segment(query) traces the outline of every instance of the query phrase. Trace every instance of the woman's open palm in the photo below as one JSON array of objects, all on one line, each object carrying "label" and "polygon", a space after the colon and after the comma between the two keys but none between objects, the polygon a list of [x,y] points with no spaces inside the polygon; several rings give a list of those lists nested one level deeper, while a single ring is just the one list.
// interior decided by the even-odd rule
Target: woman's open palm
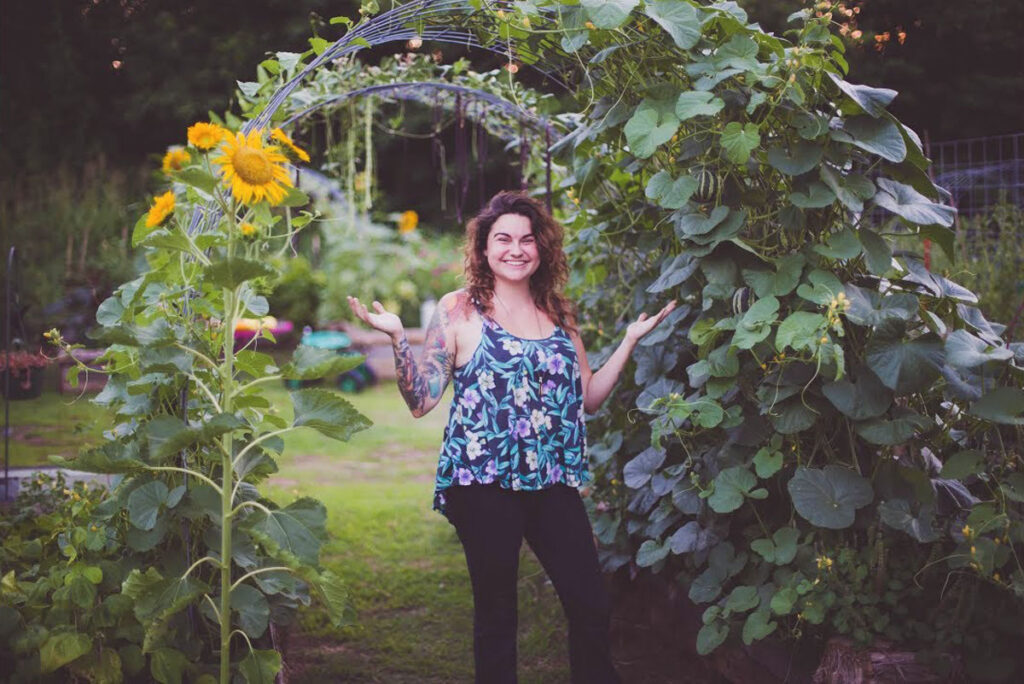
[{"label": "woman's open palm", "polygon": [[403,331],[403,326],[398,316],[385,310],[382,304],[378,300],[372,303],[375,313],[371,313],[357,298],[348,295],[347,300],[354,314],[361,320],[373,328],[386,333],[391,336],[395,336]]},{"label": "woman's open palm", "polygon": [[626,337],[636,341],[640,340],[655,328],[675,308],[676,302],[674,299],[655,315],[649,317],[647,313],[642,313],[637,320],[629,324],[626,333]]}]

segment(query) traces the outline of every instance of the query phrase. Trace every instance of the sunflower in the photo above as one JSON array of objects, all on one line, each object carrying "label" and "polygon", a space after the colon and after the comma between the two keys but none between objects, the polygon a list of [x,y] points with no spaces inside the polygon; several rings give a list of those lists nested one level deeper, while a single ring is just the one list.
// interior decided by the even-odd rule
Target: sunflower
[{"label": "sunflower", "polygon": [[187,132],[188,142],[199,149],[204,150],[210,150],[214,148],[231,133],[219,125],[205,122],[198,122],[188,128]]},{"label": "sunflower", "polygon": [[412,210],[407,210],[400,215],[398,226],[399,233],[406,234],[413,232],[416,228],[418,224],[418,213]]},{"label": "sunflower", "polygon": [[292,159],[308,163],[311,160],[309,154],[303,149],[297,146],[291,138],[280,128],[276,128],[271,131],[270,138],[280,143],[284,146],[285,153]]},{"label": "sunflower", "polygon": [[258,233],[258,228],[252,224],[247,222],[244,222],[239,225],[239,231],[244,239],[254,239]]},{"label": "sunflower", "polygon": [[162,161],[162,169],[165,174],[170,174],[181,169],[189,162],[191,158],[188,152],[180,146],[175,146],[168,149]]},{"label": "sunflower", "polygon": [[152,228],[161,225],[173,212],[175,204],[175,196],[171,190],[162,195],[154,197],[152,205],[147,213],[145,227]]},{"label": "sunflower", "polygon": [[287,159],[276,146],[265,146],[263,142],[263,130],[254,128],[248,135],[240,132],[226,137],[221,149],[223,154],[212,161],[220,166],[224,181],[230,185],[233,196],[242,203],[249,204],[266,199],[272,204],[279,204],[293,185],[284,166]]}]

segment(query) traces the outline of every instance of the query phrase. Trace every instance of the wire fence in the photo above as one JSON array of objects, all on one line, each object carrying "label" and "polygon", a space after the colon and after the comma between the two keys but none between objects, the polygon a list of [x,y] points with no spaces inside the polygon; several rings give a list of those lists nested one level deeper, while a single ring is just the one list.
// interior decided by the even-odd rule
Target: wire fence
[{"label": "wire fence", "polygon": [[974,138],[929,143],[926,153],[934,162],[933,170],[935,183],[952,193],[953,201],[961,216],[968,217],[984,212],[996,204],[1007,203],[1024,206],[1024,133]]}]

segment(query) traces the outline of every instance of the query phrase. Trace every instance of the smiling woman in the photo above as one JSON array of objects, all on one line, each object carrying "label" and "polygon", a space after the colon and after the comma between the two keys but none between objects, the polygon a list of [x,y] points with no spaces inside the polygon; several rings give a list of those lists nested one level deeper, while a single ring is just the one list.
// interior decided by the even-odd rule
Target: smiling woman
[{"label": "smiling woman", "polygon": [[672,302],[651,318],[644,314],[628,328],[622,344],[601,370],[591,373],[571,305],[562,293],[567,275],[562,228],[541,203],[521,192],[500,192],[467,224],[465,249],[467,288],[443,296],[427,332],[423,357],[415,361],[399,319],[375,301],[373,314],[354,297],[348,300],[358,318],[393,337],[400,390],[414,416],[420,417],[436,406],[448,383],[454,381],[454,394],[437,469],[434,505],[454,526],[465,551],[474,593],[474,654],[477,682],[514,682],[516,669],[516,586],[520,545],[526,538],[561,597],[570,625],[569,649],[574,682],[620,682],[612,664],[608,636],[610,607],[593,542],[593,533],[577,489],[589,481],[584,412],[595,410],[607,397],[638,340],[652,330],[675,306]]}]

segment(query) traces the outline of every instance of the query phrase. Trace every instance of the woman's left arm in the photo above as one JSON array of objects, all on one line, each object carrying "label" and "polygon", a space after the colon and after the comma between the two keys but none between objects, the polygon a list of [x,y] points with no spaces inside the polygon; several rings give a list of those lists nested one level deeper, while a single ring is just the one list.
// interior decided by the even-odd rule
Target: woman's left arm
[{"label": "woman's left arm", "polygon": [[613,354],[598,371],[592,372],[587,361],[586,354],[581,338],[577,333],[572,333],[572,339],[577,352],[581,369],[581,379],[584,397],[584,410],[588,413],[594,413],[609,395],[617,382],[622,371],[638,341],[654,329],[675,307],[677,301],[673,300],[654,316],[643,313],[627,327],[625,337]]}]

